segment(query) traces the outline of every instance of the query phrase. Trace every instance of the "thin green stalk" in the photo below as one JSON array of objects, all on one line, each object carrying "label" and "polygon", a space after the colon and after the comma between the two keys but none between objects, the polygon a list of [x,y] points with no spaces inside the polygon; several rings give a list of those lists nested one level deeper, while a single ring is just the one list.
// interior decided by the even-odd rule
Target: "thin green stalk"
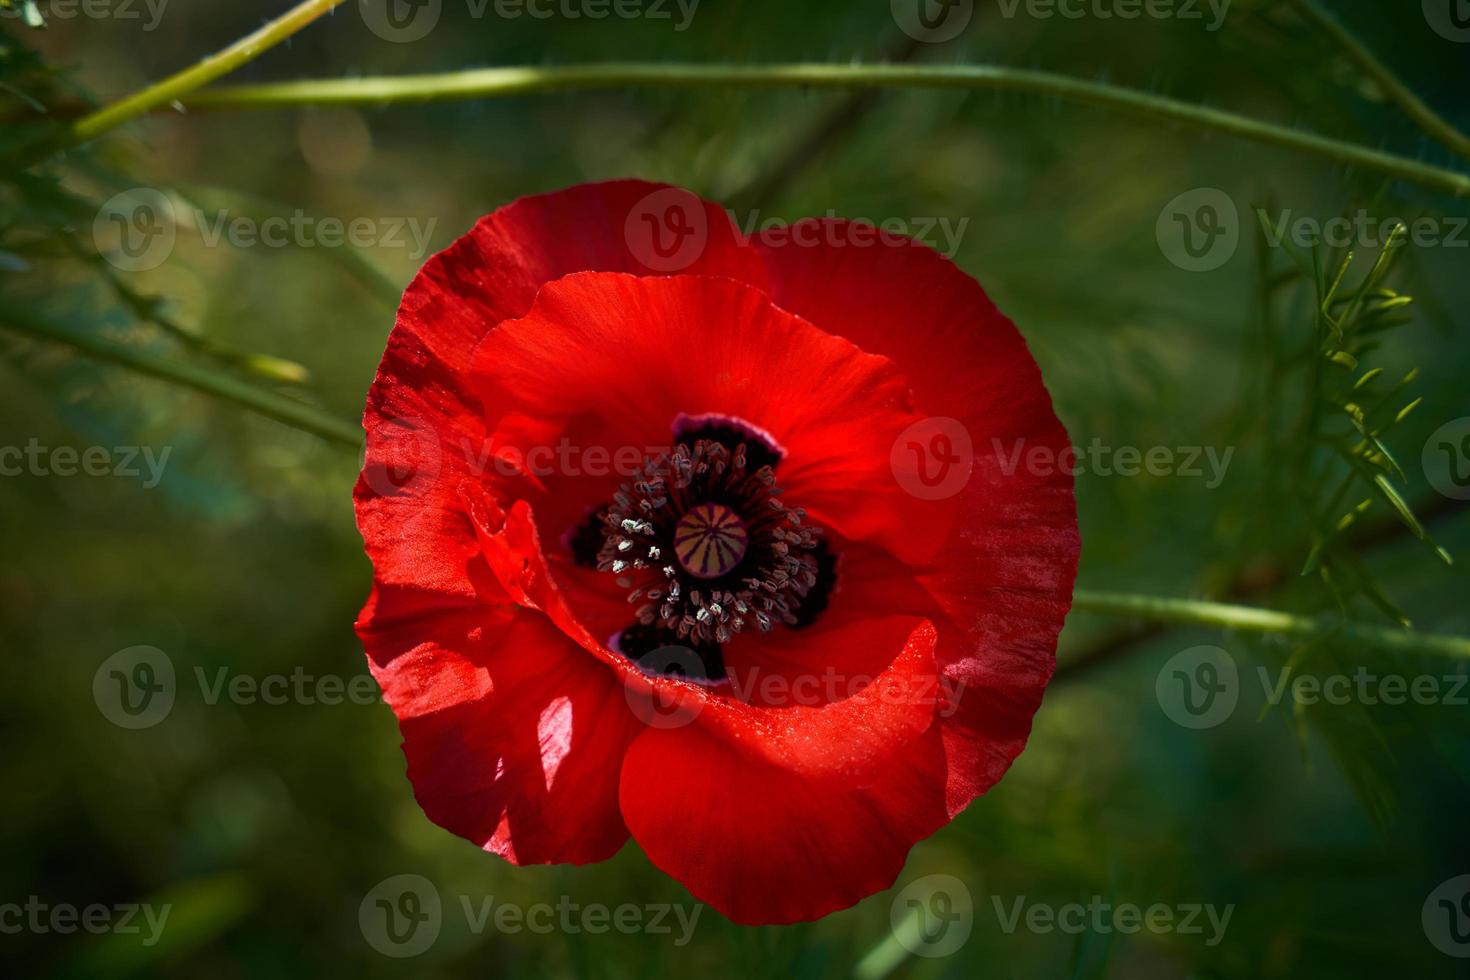
[{"label": "thin green stalk", "polygon": [[1412,654],[1429,654],[1470,660],[1470,637],[1426,633],[1409,630],[1382,628],[1226,603],[1078,589],[1074,594],[1073,608],[1094,613],[1126,616],[1173,624],[1206,626],[1251,632],[1276,633],[1305,637],[1334,636],[1377,648]]},{"label": "thin green stalk", "polygon": [[249,62],[330,11],[345,0],[305,0],[285,14],[194,65],[117,102],[111,104],[78,120],[70,129],[68,142],[83,142],[161,106],[165,106]]},{"label": "thin green stalk", "polygon": [[1046,72],[982,65],[916,65],[806,64],[716,65],[645,63],[608,63],[591,65],[535,67],[499,67],[429,75],[311,80],[218,88],[199,92],[184,100],[186,107],[200,109],[254,109],[313,104],[379,104],[524,95],[560,91],[629,87],[870,88],[936,88],[1025,92],[1226,134],[1359,167],[1459,197],[1470,196],[1470,175],[1359,145],[1149,93]]},{"label": "thin green stalk", "polygon": [[303,384],[309,377],[309,371],[301,364],[269,355],[242,350],[185,329],[163,312],[161,298],[146,295],[136,290],[94,251],[89,250],[76,238],[67,243],[73,253],[97,272],[117,300],[139,321],[153,324],[184,345],[221,364],[255,376],[264,381]]},{"label": "thin green stalk", "polygon": [[883,980],[904,963],[917,943],[922,945],[922,917],[925,910],[915,901],[902,920],[887,932],[883,939],[870,949],[854,967],[853,976],[856,980]]},{"label": "thin green stalk", "polygon": [[227,375],[192,364],[163,358],[52,324],[28,312],[0,309],[0,326],[22,335],[66,345],[92,358],[115,364],[204,393],[343,446],[354,449],[361,447],[363,437],[360,428],[317,407],[257,387]]},{"label": "thin green stalk", "polygon": [[1470,139],[1437,113],[1421,99],[1334,17],[1313,0],[1297,0],[1297,5],[1305,16],[1331,37],[1358,66],[1375,81],[1388,97],[1427,134],[1462,157],[1470,160]]}]

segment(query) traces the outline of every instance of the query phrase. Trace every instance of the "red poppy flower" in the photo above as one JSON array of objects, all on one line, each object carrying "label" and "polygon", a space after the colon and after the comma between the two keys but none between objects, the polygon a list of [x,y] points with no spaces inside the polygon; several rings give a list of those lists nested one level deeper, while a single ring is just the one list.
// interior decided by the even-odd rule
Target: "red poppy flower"
[{"label": "red poppy flower", "polygon": [[678,189],[622,180],[523,199],[496,211],[427,263],[407,290],[364,413],[369,448],[354,500],[376,579],[358,626],[372,668],[401,724],[409,778],[431,820],[514,863],[589,863],[613,856],[631,835],[657,865],[737,923],[780,923],[816,918],[892,885],[910,849],[997,782],[1022,749],[1054,666],[1055,640],[1068,610],[1079,548],[1072,480],[1063,468],[1018,465],[1014,446],[1060,456],[1069,443],[1023,339],[972,279],[925,246],[846,221],[808,221],[745,241],[720,209]]}]

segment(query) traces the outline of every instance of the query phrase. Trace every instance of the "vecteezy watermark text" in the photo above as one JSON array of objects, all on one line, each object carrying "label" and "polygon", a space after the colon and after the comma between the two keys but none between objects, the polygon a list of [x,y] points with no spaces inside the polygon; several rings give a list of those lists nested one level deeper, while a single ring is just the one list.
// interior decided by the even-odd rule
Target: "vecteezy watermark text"
[{"label": "vecteezy watermark text", "polygon": [[1325,245],[1332,248],[1382,248],[1396,229],[1402,226],[1406,240],[1418,248],[1470,248],[1470,218],[1453,216],[1439,217],[1424,216],[1410,220],[1372,215],[1362,208],[1353,215],[1321,219],[1308,215],[1300,215],[1287,208],[1273,217],[1261,211],[1262,226],[1268,243],[1274,247],[1289,243],[1304,249]]},{"label": "vecteezy watermark text", "polygon": [[[543,21],[552,19],[600,21],[608,19],[670,21],[676,33],[689,29],[701,0],[463,0],[470,19],[481,20],[490,15],[502,20],[530,19]],[[364,21],[372,32],[384,40],[396,43],[412,43],[427,37],[439,24],[444,8],[444,0],[359,0],[359,9]]]},{"label": "vecteezy watermark text", "polygon": [[1022,469],[1030,475],[1045,477],[1060,472],[1075,476],[1084,473],[1102,476],[1136,477],[1145,474],[1158,477],[1204,478],[1206,489],[1214,489],[1222,483],[1234,454],[1235,446],[1225,447],[1223,452],[1212,446],[1147,447],[1126,446],[1114,447],[1106,445],[1097,436],[1085,447],[1068,446],[1059,451],[1049,445],[1028,443],[1025,439],[1016,439],[1007,444],[999,438],[992,438],[992,447],[1001,472],[1008,477]]},{"label": "vecteezy watermark text", "polygon": [[754,209],[742,219],[734,211],[728,212],[730,219],[746,239],[759,238],[763,246],[774,248],[867,248],[876,246],[899,247],[923,244],[952,259],[957,253],[970,222],[968,216],[955,219],[936,216],[890,217],[875,221],[861,217],[840,220],[835,210],[829,209],[825,215],[826,220],[803,220],[794,224],[775,217],[761,218],[760,210]]},{"label": "vecteezy watermark text", "polygon": [[109,934],[142,936],[142,945],[148,947],[155,945],[161,937],[172,908],[171,904],[153,905],[149,903],[89,904],[82,906],[66,903],[49,903],[32,894],[24,903],[16,902],[0,903],[0,934],[16,934],[23,933],[67,935],[82,931],[96,935]]},{"label": "vecteezy watermark text", "polygon": [[1095,894],[1087,903],[1075,902],[1056,905],[1042,902],[1031,902],[1023,895],[1008,899],[992,895],[991,902],[997,922],[1004,933],[1011,934],[1022,928],[1033,933],[1044,934],[1056,931],[1071,935],[1120,933],[1125,935],[1143,932],[1204,937],[1205,946],[1214,947],[1222,941],[1235,909],[1234,903],[1220,906],[1207,903],[1172,904],[1157,902],[1144,906],[1130,902],[1112,903]]},{"label": "vecteezy watermark text", "polygon": [[226,209],[211,215],[196,209],[194,213],[196,224],[207,247],[218,247],[222,240],[235,247],[246,248],[258,245],[270,248],[337,248],[348,246],[359,248],[383,247],[392,248],[409,248],[411,257],[421,259],[427,254],[429,241],[437,223],[436,217],[423,222],[414,217],[372,217],[360,216],[347,219],[310,216],[298,208],[290,216],[279,215],[260,218],[232,214]]},{"label": "vecteezy watermark text", "polygon": [[[1089,900],[1059,903],[1032,900],[1026,895],[1009,896],[991,895],[988,903],[1000,930],[1008,935],[1023,930],[1038,934],[1059,932],[1070,935],[1118,933],[1128,935],[1144,932],[1202,938],[1207,947],[1217,946],[1224,938],[1235,909],[1234,904],[1152,902],[1147,904],[1109,901],[1095,894]],[[891,928],[898,943],[915,955],[932,958],[951,955],[966,943],[974,927],[977,906],[965,882],[951,875],[935,874],[916,879],[896,894],[890,908]]]},{"label": "vecteezy watermark text", "polygon": [[167,445],[155,451],[154,447],[124,446],[113,447],[93,446],[82,449],[70,446],[45,446],[36,438],[31,438],[25,446],[0,446],[0,477],[17,477],[23,475],[70,478],[76,476],[142,478],[144,488],[151,489],[159,485],[172,448]]},{"label": "vecteezy watermark text", "polygon": [[1266,667],[1256,668],[1269,705],[1278,706],[1289,694],[1292,701],[1303,706],[1321,705],[1342,706],[1351,704],[1396,706],[1410,703],[1423,706],[1438,705],[1463,707],[1470,703],[1467,691],[1470,673],[1423,674],[1408,676],[1400,674],[1380,674],[1360,664],[1351,674],[1338,672],[1323,675],[1280,668],[1273,679]]},{"label": "vecteezy watermark text", "polygon": [[[503,934],[568,935],[617,933],[669,937],[676,948],[689,944],[704,907],[700,904],[658,903],[625,903],[613,906],[596,903],[580,903],[563,894],[554,902],[521,903],[499,900],[493,895],[473,896],[461,893],[455,904],[469,931],[478,936],[490,930]],[[401,874],[382,880],[359,903],[358,916],[360,932],[371,947],[386,956],[403,958],[421,955],[437,941],[445,919],[445,903],[434,883],[419,874]]]},{"label": "vecteezy watermark text", "polygon": [[[78,19],[124,21],[144,21],[142,31],[149,32],[155,30],[163,18],[170,0],[43,0],[39,8],[46,23]],[[0,4],[0,18],[27,18],[26,3],[17,2],[9,5]]]},{"label": "vecteezy watermark text", "polygon": [[1073,20],[1090,19],[1104,21],[1117,19],[1128,21],[1142,19],[1194,21],[1207,21],[1205,31],[1216,32],[1223,26],[1232,0],[998,0],[997,5],[1004,19],[1013,19],[1019,14],[1035,19],[1050,19],[1058,17]]},{"label": "vecteezy watermark text", "polygon": [[[1141,19],[1195,21],[1203,23],[1208,32],[1218,31],[1224,23],[1232,0],[998,0],[997,7],[1002,17],[1009,20],[1022,16],[1039,20],[1048,20],[1052,18],[1132,21]],[[957,37],[971,24],[976,6],[974,0],[890,0],[891,15],[898,27],[915,40],[928,43],[944,43]]]}]

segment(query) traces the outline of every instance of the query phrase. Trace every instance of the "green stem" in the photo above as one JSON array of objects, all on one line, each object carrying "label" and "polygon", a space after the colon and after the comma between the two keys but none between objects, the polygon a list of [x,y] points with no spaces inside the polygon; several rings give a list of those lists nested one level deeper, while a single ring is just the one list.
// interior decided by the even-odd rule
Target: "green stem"
[{"label": "green stem", "polygon": [[937,88],[1026,92],[1230,135],[1359,167],[1457,196],[1470,196],[1470,175],[1354,144],[1152,94],[1046,72],[980,65],[835,65],[813,64],[721,65],[638,63],[606,63],[591,65],[539,67],[499,67],[429,75],[312,80],[219,88],[199,92],[184,101],[188,108],[264,108],[311,104],[377,104],[519,95],[576,90],[625,87],[878,88]]},{"label": "green stem", "polygon": [[363,437],[359,427],[309,404],[262,389],[229,376],[191,364],[163,358],[52,324],[26,312],[11,309],[0,311],[0,326],[16,333],[66,345],[92,358],[126,367],[145,374],[178,384],[234,404],[337,444],[354,449],[361,447]]},{"label": "green stem", "polygon": [[1225,603],[1077,589],[1074,594],[1073,608],[1089,612],[1126,616],[1173,624],[1206,626],[1250,632],[1277,633],[1306,637],[1331,635],[1372,647],[1413,654],[1429,654],[1470,660],[1470,637],[1381,628]]},{"label": "green stem", "polygon": [[1470,159],[1470,138],[1458,130],[1423,101],[1335,18],[1313,0],[1297,0],[1298,7],[1305,15],[1334,40],[1355,63],[1378,84],[1389,98],[1427,134],[1466,159]]},{"label": "green stem", "polygon": [[223,365],[254,375],[263,381],[301,384],[309,378],[309,371],[302,365],[282,358],[241,350],[187,330],[162,312],[160,298],[146,295],[136,290],[95,252],[84,247],[78,238],[67,242],[74,255],[94,269],[120,303],[139,321],[154,324],[182,344]]},{"label": "green stem", "polygon": [[161,106],[167,105],[249,62],[330,11],[345,0],[305,0],[288,12],[193,66],[86,116],[72,125],[67,142],[79,144]]}]

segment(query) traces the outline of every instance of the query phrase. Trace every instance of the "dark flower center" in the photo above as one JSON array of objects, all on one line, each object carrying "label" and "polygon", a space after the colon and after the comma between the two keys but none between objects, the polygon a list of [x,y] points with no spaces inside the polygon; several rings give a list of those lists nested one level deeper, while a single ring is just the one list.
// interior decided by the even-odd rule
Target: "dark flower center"
[{"label": "dark flower center", "polygon": [[694,668],[667,669],[649,659],[647,667],[660,673],[705,674],[703,681],[725,680],[721,646],[749,627],[764,632],[781,625],[796,628],[809,624],[826,605],[836,563],[817,529],[805,524],[805,511],[782,502],[774,471],[781,454],[756,431],[741,424],[702,420],[696,431],[682,433],[671,453],[646,460],[638,477],[626,483],[567,539],[578,558],[593,558],[591,546],[600,534],[594,561],[597,569],[614,574],[636,605],[635,624],[618,635],[613,645],[639,663],[674,644],[690,651]]}]

